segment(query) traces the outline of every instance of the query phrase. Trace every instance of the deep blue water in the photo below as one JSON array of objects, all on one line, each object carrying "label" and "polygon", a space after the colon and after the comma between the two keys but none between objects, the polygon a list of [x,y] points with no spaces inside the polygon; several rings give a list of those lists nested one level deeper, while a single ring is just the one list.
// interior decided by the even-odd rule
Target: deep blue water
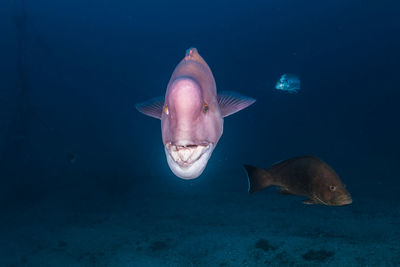
[{"label": "deep blue water", "polygon": [[[53,201],[79,203],[89,211],[98,209],[102,205],[113,207],[126,204],[126,197],[139,190],[143,194],[164,191],[179,195],[184,192],[186,197],[199,192],[236,192],[247,196],[247,180],[241,164],[246,163],[267,167],[280,160],[306,154],[317,155],[334,167],[353,195],[354,205],[361,199],[384,201],[390,211],[399,209],[400,126],[399,121],[400,4],[395,1],[221,1],[91,1],[4,0],[0,4],[0,205],[4,212],[22,213],[37,202],[45,206]],[[203,174],[196,180],[184,181],[174,176],[168,167],[161,140],[160,122],[144,116],[135,110],[135,103],[163,95],[172,72],[189,47],[196,47],[213,71],[218,90],[237,91],[257,99],[254,105],[225,119],[224,133]],[[293,95],[273,89],[275,84],[283,73],[294,73],[301,79],[301,90]],[[280,197],[281,202],[296,202],[300,199]],[[51,202],[39,202],[54,194]],[[219,265],[210,261],[210,266]]]}]

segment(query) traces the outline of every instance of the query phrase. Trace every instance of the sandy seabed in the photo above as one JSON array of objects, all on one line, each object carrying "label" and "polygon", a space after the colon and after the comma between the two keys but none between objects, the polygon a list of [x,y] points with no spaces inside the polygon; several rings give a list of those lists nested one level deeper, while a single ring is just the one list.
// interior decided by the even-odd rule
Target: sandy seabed
[{"label": "sandy seabed", "polygon": [[253,195],[242,192],[158,192],[142,190],[134,190],[121,196],[100,194],[94,195],[58,193],[48,195],[31,203],[8,209],[2,213],[0,245],[0,266],[400,266],[400,202],[386,202],[373,199],[354,199],[354,204],[343,207],[330,207],[315,205],[302,205],[302,197],[282,196],[270,189]]}]

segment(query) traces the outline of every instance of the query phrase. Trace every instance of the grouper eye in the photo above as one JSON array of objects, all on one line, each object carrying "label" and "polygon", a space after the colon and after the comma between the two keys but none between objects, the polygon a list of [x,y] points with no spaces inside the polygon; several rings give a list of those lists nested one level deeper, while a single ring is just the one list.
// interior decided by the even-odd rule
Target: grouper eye
[{"label": "grouper eye", "polygon": [[336,186],[332,185],[329,187],[330,191],[335,191],[336,190]]},{"label": "grouper eye", "polygon": [[164,108],[164,112],[166,115],[170,115],[169,114],[168,106],[165,106]]},{"label": "grouper eye", "polygon": [[206,112],[210,109],[209,108],[207,103],[204,103],[203,108],[203,113],[208,113]]}]

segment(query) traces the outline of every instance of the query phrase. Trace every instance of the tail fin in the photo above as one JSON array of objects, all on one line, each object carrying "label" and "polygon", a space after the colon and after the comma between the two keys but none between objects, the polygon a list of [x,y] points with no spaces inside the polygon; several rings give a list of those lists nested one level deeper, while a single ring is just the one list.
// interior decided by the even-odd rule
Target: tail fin
[{"label": "tail fin", "polygon": [[264,169],[253,166],[247,165],[245,163],[244,167],[248,175],[249,189],[248,188],[249,193],[253,193],[261,190],[267,187],[272,185],[273,179],[270,173],[269,173],[265,170]]}]

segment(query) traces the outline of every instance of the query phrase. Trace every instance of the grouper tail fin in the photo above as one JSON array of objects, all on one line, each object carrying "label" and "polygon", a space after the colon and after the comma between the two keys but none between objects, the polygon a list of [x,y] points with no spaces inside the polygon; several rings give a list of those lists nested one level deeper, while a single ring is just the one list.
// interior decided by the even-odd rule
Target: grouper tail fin
[{"label": "grouper tail fin", "polygon": [[244,167],[247,173],[248,179],[249,188],[248,189],[249,193],[254,193],[263,189],[269,186],[273,185],[273,178],[271,174],[265,170],[264,169],[249,165],[244,164]]}]

